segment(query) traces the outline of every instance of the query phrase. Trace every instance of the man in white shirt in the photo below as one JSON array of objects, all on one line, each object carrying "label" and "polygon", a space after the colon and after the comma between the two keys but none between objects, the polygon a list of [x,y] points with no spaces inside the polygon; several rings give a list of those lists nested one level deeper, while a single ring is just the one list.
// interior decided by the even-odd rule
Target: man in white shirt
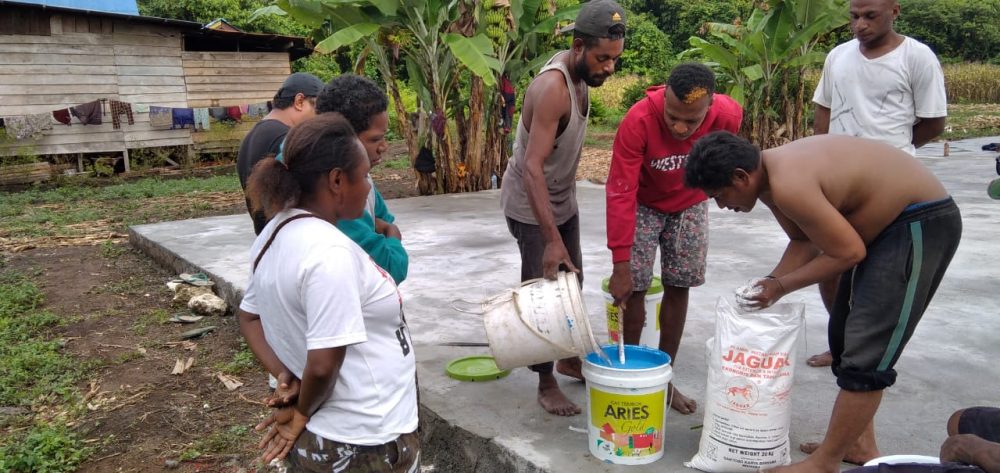
[{"label": "man in white shirt", "polygon": [[[936,55],[923,43],[895,32],[892,25],[900,12],[899,0],[850,0],[850,23],[855,39],[839,45],[828,54],[813,99],[815,104],[814,133],[857,136],[884,142],[911,154],[943,132],[947,113],[947,101],[943,72]],[[836,294],[836,279],[818,284],[824,304],[829,312]],[[833,359],[828,351],[809,358],[806,363],[813,367],[829,366]]]}]

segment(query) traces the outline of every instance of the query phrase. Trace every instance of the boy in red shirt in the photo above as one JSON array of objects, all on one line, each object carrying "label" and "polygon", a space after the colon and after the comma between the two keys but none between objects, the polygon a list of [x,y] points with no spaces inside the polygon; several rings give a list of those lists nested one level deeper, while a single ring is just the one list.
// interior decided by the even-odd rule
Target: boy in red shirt
[{"label": "boy in red shirt", "polygon": [[[657,245],[661,253],[661,275],[664,291],[659,318],[661,327],[659,348],[675,360],[686,318],[689,288],[703,284],[708,240],[707,197],[702,191],[685,187],[683,179],[687,155],[697,139],[713,131],[722,130],[738,133],[743,111],[739,104],[724,94],[715,94],[715,74],[703,64],[688,63],[676,66],[665,84],[647,89],[647,97],[633,105],[624,118],[615,137],[610,171],[606,187],[608,246],[611,250],[614,268],[608,286],[617,306],[624,306],[623,332],[626,344],[638,344],[645,317],[644,299],[651,282]],[[684,414],[694,413],[697,402],[672,389],[671,407]]]}]

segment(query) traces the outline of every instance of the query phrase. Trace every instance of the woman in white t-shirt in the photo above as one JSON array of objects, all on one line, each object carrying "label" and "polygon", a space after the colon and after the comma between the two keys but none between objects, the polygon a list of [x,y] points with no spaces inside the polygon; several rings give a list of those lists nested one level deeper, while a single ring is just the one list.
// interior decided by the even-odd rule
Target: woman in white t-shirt
[{"label": "woman in white t-shirt", "polygon": [[365,252],[334,226],[338,220],[360,218],[367,202],[369,162],[365,150],[347,121],[337,113],[319,115],[293,128],[286,138],[283,160],[265,159],[255,166],[247,186],[253,207],[261,209],[271,218],[251,248],[252,275],[239,312],[241,331],[253,352],[269,372],[283,380],[298,379],[298,396],[291,406],[276,409],[257,429],[271,428],[262,441],[264,462],[287,456],[290,471],[330,471],[332,467],[344,472],[419,472],[419,450],[414,352],[403,314],[400,295],[391,277],[373,262]]}]

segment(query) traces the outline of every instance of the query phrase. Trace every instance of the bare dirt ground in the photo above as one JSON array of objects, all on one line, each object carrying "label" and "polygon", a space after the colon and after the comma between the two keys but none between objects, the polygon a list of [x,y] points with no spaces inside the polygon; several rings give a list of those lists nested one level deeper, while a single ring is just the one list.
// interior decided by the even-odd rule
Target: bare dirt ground
[{"label": "bare dirt ground", "polygon": [[[45,294],[44,308],[71,321],[57,331],[68,352],[92,368],[79,385],[87,410],[75,427],[96,450],[78,471],[87,472],[146,472],[165,471],[188,472],[250,472],[264,469],[255,459],[258,436],[251,428],[268,412],[259,401],[267,395],[266,377],[253,361],[248,361],[234,316],[210,317],[189,326],[166,321],[171,315],[188,311],[171,304],[172,293],[164,283],[175,277],[126,244],[126,235],[116,231],[111,222],[89,222],[82,236],[69,239],[27,239],[1,242],[0,252],[6,253],[6,270],[30,274]],[[231,214],[246,211],[240,193],[219,193],[192,199],[174,198],[148,205],[167,205],[180,209],[198,204],[200,215]],[[384,169],[372,174],[386,199],[416,196],[415,182],[409,170]],[[611,155],[608,150],[586,149],[578,177],[603,182]],[[217,329],[199,339],[184,342],[179,336],[189,329],[212,325]],[[229,391],[217,376],[223,372],[231,374],[244,385]],[[193,365],[181,375],[170,374],[178,359],[185,362],[193,357]]]},{"label": "bare dirt ground", "polygon": [[[229,392],[216,375],[221,371],[233,372],[233,355],[241,350],[237,324],[232,316],[207,318],[196,324],[184,325],[165,322],[171,313],[187,311],[171,306],[172,294],[164,283],[173,277],[122,242],[112,247],[80,246],[34,249],[10,256],[6,268],[32,275],[47,297],[44,308],[73,321],[59,330],[67,351],[93,368],[79,386],[88,410],[76,428],[96,450],[79,472],[137,472],[168,470],[168,461],[186,460],[170,471],[253,471],[253,444],[258,437],[250,431],[266,411],[258,402],[267,394],[266,379],[252,364],[235,375],[245,386]],[[216,325],[216,331],[185,344],[178,335],[194,326]],[[177,359],[194,358],[194,364],[181,375],[170,375]]]}]

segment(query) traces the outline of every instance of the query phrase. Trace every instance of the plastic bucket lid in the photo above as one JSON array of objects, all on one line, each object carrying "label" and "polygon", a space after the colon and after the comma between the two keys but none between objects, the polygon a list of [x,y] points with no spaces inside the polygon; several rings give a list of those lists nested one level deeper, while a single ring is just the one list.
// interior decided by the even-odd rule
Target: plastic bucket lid
[{"label": "plastic bucket lid", "polygon": [[448,363],[446,367],[446,373],[453,378],[462,381],[488,381],[503,378],[509,374],[510,370],[502,370],[497,367],[493,357],[484,355],[477,355],[458,358]]},{"label": "plastic bucket lid", "polygon": [[[652,280],[651,284],[647,291],[647,296],[653,294],[659,294],[663,292],[663,286],[660,277],[654,276]],[[609,286],[610,278],[605,278],[602,282],[602,289],[604,293],[610,293]]]}]

